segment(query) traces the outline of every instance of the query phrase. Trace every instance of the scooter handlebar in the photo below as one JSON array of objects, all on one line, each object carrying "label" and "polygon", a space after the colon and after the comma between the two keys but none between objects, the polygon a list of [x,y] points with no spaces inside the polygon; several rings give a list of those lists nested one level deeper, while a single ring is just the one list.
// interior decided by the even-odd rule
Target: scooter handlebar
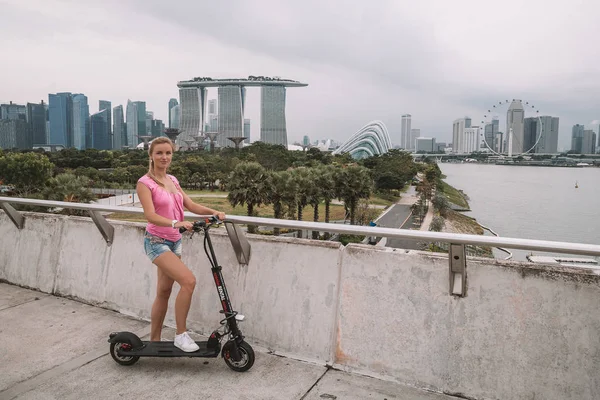
[{"label": "scooter handlebar", "polygon": [[[204,219],[198,220],[193,223],[192,231],[197,232],[206,227],[210,225],[219,224],[223,222],[224,221],[219,220],[216,216],[209,216],[205,218]],[[187,229],[183,227],[180,227],[179,230],[180,233],[184,233]]]}]

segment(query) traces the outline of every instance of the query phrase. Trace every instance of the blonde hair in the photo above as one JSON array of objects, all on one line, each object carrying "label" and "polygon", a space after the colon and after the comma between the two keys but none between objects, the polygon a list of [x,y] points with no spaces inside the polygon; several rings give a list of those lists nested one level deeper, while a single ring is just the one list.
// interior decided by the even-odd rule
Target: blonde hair
[{"label": "blonde hair", "polygon": [[152,158],[152,154],[156,145],[164,144],[166,143],[170,145],[174,154],[175,150],[175,147],[172,141],[167,137],[158,137],[151,142],[148,150],[149,158],[150,156],[149,163],[149,169],[147,175],[152,179],[159,185],[162,187],[165,187],[163,183],[158,179],[154,173],[154,167]]}]

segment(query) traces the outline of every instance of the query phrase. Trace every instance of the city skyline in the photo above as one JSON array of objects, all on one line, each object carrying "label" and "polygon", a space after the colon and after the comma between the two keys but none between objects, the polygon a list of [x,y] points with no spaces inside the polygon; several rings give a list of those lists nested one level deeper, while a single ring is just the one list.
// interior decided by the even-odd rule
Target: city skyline
[{"label": "city skyline", "polygon": [[[457,4],[430,0],[411,6],[411,13],[402,12],[402,3],[388,2],[372,5],[355,2],[338,7],[314,1],[291,4],[261,2],[262,6],[242,3],[232,9],[227,4],[181,1],[175,5],[157,1],[108,2],[101,7],[83,2],[76,3],[53,0],[21,2],[10,0],[3,2],[0,33],[15,40],[6,40],[4,52],[21,55],[4,64],[6,73],[0,79],[1,101],[24,104],[45,99],[47,94],[60,92],[85,93],[93,112],[100,99],[125,105],[128,98],[144,100],[159,120],[168,121],[166,101],[177,96],[176,82],[182,77],[197,75],[200,71],[207,76],[246,76],[258,73],[294,77],[312,85],[288,98],[286,106],[289,142],[301,141],[304,135],[344,140],[368,119],[384,120],[393,138],[400,135],[402,114],[410,113],[423,134],[449,142],[452,134],[450,125],[459,115],[470,115],[475,122],[490,104],[504,98],[521,98],[536,101],[544,114],[560,117],[559,148],[570,148],[571,126],[578,123],[587,125],[600,119],[600,99],[597,88],[600,84],[600,70],[588,67],[599,63],[599,53],[586,47],[590,37],[597,37],[600,29],[593,20],[600,10],[600,5],[589,1],[574,8],[567,0],[548,3],[535,0],[525,3],[510,0],[491,10],[482,2],[462,1]],[[254,121],[260,121],[260,90],[248,90],[246,116]],[[252,124],[252,141],[260,136],[260,123]],[[52,63],[44,64],[40,73],[39,59],[53,59]],[[544,9],[543,20],[529,17]],[[292,15],[293,24],[279,23]],[[585,29],[566,29],[575,23]],[[196,15],[203,15],[203,23],[198,25]],[[231,30],[217,29],[227,22]],[[431,8],[444,11],[430,13]]]}]

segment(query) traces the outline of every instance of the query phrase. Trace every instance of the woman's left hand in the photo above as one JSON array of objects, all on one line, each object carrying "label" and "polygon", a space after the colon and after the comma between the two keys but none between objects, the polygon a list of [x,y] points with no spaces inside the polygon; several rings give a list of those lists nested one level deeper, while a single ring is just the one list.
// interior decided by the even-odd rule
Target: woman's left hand
[{"label": "woman's left hand", "polygon": [[218,211],[213,214],[213,215],[217,217],[220,221],[224,221],[226,217],[225,213],[223,212],[218,212]]}]

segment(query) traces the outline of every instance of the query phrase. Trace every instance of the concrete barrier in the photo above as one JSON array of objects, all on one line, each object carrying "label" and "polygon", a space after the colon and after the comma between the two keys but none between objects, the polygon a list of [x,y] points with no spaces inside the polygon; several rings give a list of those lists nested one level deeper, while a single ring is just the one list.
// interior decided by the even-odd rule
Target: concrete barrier
[{"label": "concrete barrier", "polygon": [[[600,277],[590,270],[576,270],[486,259],[468,259],[468,297],[460,298],[448,295],[448,262],[445,255],[359,245],[341,246],[335,243],[251,235],[252,259],[248,266],[239,266],[224,230],[214,230],[213,240],[234,307],[248,318],[242,327],[248,341],[282,354],[439,392],[458,394],[476,399],[600,399]],[[0,212],[0,280],[78,299],[148,320],[156,286],[156,271],[143,252],[144,224],[114,221],[115,241],[109,247],[89,218],[25,213],[25,228],[19,231],[4,213]],[[198,283],[188,320],[191,329],[207,335],[219,325],[219,304],[202,246],[202,235],[197,235],[192,239],[184,239],[184,261],[196,275]],[[173,304],[177,289],[175,284],[166,323],[174,325]]]}]

